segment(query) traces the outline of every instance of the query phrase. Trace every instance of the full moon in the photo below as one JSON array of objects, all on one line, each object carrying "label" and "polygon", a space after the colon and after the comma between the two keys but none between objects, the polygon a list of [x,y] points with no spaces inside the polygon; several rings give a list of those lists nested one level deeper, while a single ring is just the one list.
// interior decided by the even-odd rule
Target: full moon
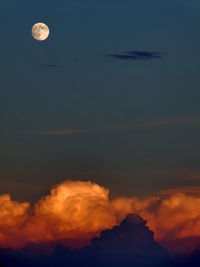
[{"label": "full moon", "polygon": [[35,24],[34,24],[32,28],[32,34],[33,38],[37,40],[38,41],[43,41],[47,39],[49,35],[50,32],[48,26],[45,24],[40,22]]}]

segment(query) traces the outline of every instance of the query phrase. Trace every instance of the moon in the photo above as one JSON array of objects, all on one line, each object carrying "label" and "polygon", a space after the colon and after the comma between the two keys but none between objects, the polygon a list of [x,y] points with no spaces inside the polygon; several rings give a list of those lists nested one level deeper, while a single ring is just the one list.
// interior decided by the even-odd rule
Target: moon
[{"label": "moon", "polygon": [[50,31],[49,28],[46,24],[40,22],[35,24],[34,24],[32,28],[32,34],[33,38],[37,40],[38,41],[45,41],[49,36]]}]

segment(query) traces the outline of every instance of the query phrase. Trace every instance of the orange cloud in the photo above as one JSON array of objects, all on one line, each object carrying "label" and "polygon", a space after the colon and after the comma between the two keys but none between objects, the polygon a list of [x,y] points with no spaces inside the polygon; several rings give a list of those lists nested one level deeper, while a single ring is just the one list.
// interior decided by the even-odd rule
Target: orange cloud
[{"label": "orange cloud", "polygon": [[[110,205],[108,197],[109,191],[106,189],[96,184],[89,182],[77,182],[67,181],[61,184],[60,184],[52,189],[49,195],[41,199],[35,206],[35,216],[32,218],[31,223],[33,227],[37,224],[43,226],[35,237],[35,241],[42,241],[42,239],[48,239],[52,240],[59,239],[73,240],[76,245],[83,243],[88,243],[90,239],[106,228],[111,228],[116,222],[114,211],[110,210]],[[27,233],[29,230],[29,223],[27,227],[28,228]],[[45,236],[41,239],[42,234]]]},{"label": "orange cloud", "polygon": [[16,242],[15,239],[19,240],[19,242],[21,242],[21,238],[19,234],[20,230],[29,218],[29,214],[30,204],[26,202],[27,203],[20,203],[16,201],[12,201],[9,195],[1,195],[0,198],[0,247],[4,247],[8,246],[13,247]]},{"label": "orange cloud", "polygon": [[0,247],[12,247],[16,248],[24,246],[24,245],[29,242],[63,241],[66,245],[78,247],[89,243],[92,238],[97,235],[103,230],[107,228],[112,228],[116,223],[116,218],[114,209],[112,209],[109,199],[109,191],[95,183],[87,182],[79,182],[66,181],[52,188],[50,194],[44,197],[33,206],[29,203],[19,203],[11,200],[10,196],[6,195],[0,197],[0,220],[2,216],[2,224],[0,221]]},{"label": "orange cloud", "polygon": [[64,244],[70,247],[80,247],[89,243],[92,237],[99,235],[102,230],[110,228],[118,224],[125,218],[128,213],[137,213],[145,219],[149,227],[155,234],[155,239],[169,248],[178,240],[195,239],[194,246],[200,241],[200,190],[188,189],[166,191],[159,194],[142,199],[135,197],[121,197],[111,200],[109,198],[109,190],[97,184],[91,182],[71,181],[66,181],[52,188],[49,194],[41,199],[33,205],[27,202],[21,203],[12,200],[9,195],[0,195],[0,247],[5,247],[20,248],[30,242],[40,243],[49,241]]}]

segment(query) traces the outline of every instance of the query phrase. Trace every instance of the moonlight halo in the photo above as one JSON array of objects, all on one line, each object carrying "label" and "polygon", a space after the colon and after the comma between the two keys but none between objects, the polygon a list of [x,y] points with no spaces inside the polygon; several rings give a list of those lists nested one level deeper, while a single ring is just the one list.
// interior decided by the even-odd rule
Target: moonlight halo
[{"label": "moonlight halo", "polygon": [[38,41],[45,41],[49,36],[50,31],[49,30],[48,26],[46,24],[39,22],[35,24],[34,24],[32,28],[32,34],[33,38],[37,40]]}]

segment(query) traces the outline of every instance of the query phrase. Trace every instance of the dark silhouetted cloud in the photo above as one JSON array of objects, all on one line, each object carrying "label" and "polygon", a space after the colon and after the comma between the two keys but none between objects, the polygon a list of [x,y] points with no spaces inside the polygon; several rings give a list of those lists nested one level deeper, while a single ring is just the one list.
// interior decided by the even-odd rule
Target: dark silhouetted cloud
[{"label": "dark silhouetted cloud", "polygon": [[40,245],[30,244],[24,248],[18,251],[9,249],[1,250],[0,253],[0,257],[2,261],[7,267],[20,266],[33,266],[31,267],[40,266],[64,266],[78,267],[85,266],[94,266],[101,267],[105,266],[116,267],[130,267],[134,266],[141,267],[150,267],[169,266],[169,260],[167,252],[159,245],[154,241],[153,234],[146,225],[146,221],[137,215],[133,214],[129,214],[126,218],[119,226],[115,226],[110,230],[103,231],[99,238],[93,239],[90,246],[80,249],[72,250],[59,246],[54,249],[53,252],[47,255],[44,251],[44,245]]},{"label": "dark silhouetted cloud", "polygon": [[112,229],[103,231],[98,238],[94,238],[89,246],[79,249],[69,249],[63,246],[52,246],[51,242],[42,243],[40,244],[30,243],[24,248],[19,250],[9,249],[0,249],[0,260],[3,265],[0,266],[13,267],[28,267],[42,267],[44,266],[53,267],[57,266],[62,267],[68,266],[73,267],[80,267],[84,266],[93,267],[93,266],[100,267],[131,267],[135,266],[140,267],[200,267],[200,249],[198,248],[192,253],[188,255],[181,254],[176,257],[169,257],[168,253],[159,245],[154,241],[153,232],[146,226],[146,222],[139,216],[135,214],[129,214],[121,223],[119,226],[114,226]]},{"label": "dark silhouetted cloud", "polygon": [[109,57],[121,60],[145,60],[160,59],[162,58],[162,54],[160,52],[144,51],[140,51],[134,50],[136,51],[129,51],[121,53],[117,53],[109,54],[106,56]]}]

